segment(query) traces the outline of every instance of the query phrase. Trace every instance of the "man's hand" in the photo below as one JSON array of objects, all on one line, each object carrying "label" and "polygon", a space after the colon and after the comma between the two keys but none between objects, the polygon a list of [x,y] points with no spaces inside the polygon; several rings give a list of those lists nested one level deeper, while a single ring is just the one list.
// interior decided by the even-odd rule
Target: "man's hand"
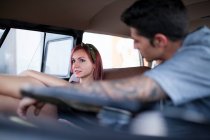
[{"label": "man's hand", "polygon": [[28,108],[33,105],[34,107],[35,105],[34,115],[37,116],[38,116],[41,110],[45,104],[42,102],[40,102],[36,100],[31,98],[26,97],[24,98],[20,101],[17,111],[17,114],[21,117],[25,119],[26,119],[26,116]]}]

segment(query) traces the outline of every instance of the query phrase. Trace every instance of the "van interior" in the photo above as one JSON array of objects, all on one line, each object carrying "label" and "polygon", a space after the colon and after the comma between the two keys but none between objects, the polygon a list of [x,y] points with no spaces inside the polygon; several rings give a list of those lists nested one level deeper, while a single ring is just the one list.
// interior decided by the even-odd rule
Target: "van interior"
[{"label": "van interior", "polygon": [[[133,54],[125,54],[134,51],[129,49],[122,52],[116,44],[122,39],[129,42],[129,48],[132,48],[132,41],[128,27],[120,21],[120,14],[136,0],[2,0],[0,6],[0,74],[19,74],[22,70],[32,69],[57,76],[68,81],[71,75],[70,70],[71,66],[69,65],[70,51],[77,44],[81,44],[88,33],[98,36],[103,35],[102,38],[109,36],[113,38],[109,40],[115,40],[114,45],[107,49],[119,53],[120,57],[124,52],[123,59],[118,60],[118,56],[111,58],[103,58],[103,56],[109,56],[105,54],[106,45],[101,44],[97,45],[104,61],[105,65],[103,80],[111,80],[130,77],[137,74],[141,74],[154,67],[155,63],[146,62],[142,57],[140,52],[135,52],[135,58],[132,58]],[[2,115],[0,118],[0,128],[1,130],[0,137],[7,139],[30,139],[28,138],[62,139],[88,139],[138,139],[141,137],[123,131],[123,133],[119,132],[117,127],[114,132],[109,129],[98,127],[93,127],[93,131],[98,132],[90,136],[86,130],[70,126],[65,125],[51,124],[51,122],[35,122],[44,128],[37,129],[32,123],[13,117],[5,117]],[[190,26],[188,31],[192,31],[201,26],[206,26],[210,27],[210,0],[182,0],[187,7],[189,18]],[[12,115],[16,116],[16,108],[18,104],[18,100],[14,101],[7,97],[0,95],[0,111],[2,114],[8,114],[12,112]],[[123,121],[129,120],[131,115],[129,111],[111,109],[106,107],[101,111],[99,116],[110,116]],[[48,112],[47,106],[43,112],[43,116],[48,115],[53,115],[53,112]],[[125,58],[136,62],[133,64],[125,64],[124,59]],[[141,136],[142,139],[146,139],[155,138],[162,139],[162,137],[153,137]],[[95,36],[90,36],[88,41],[96,41]],[[52,99],[45,99],[56,104],[58,100]],[[101,104],[108,105],[107,101],[101,100]],[[63,59],[61,60],[57,59],[61,54]],[[80,130],[85,133],[81,136]],[[47,134],[44,137],[43,133]],[[48,125],[42,126],[46,123]],[[31,40],[32,38],[37,40]],[[90,124],[94,126],[95,124]]]}]

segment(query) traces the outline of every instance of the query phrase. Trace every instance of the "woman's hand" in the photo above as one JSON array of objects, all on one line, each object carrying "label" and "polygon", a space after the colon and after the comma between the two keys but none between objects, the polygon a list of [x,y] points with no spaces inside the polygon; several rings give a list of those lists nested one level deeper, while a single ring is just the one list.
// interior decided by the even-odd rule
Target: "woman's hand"
[{"label": "woman's hand", "polygon": [[22,118],[26,119],[27,112],[30,106],[34,106],[35,107],[34,111],[34,115],[37,116],[38,116],[43,107],[44,107],[45,103],[37,101],[37,100],[30,98],[27,97],[23,98],[20,102],[17,110],[17,114]]}]

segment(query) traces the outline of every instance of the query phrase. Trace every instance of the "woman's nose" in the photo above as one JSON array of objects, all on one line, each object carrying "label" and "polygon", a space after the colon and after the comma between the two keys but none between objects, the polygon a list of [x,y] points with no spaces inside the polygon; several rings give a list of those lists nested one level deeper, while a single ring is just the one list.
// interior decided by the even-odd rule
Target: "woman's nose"
[{"label": "woman's nose", "polygon": [[79,63],[76,61],[75,60],[74,67],[79,67]]}]

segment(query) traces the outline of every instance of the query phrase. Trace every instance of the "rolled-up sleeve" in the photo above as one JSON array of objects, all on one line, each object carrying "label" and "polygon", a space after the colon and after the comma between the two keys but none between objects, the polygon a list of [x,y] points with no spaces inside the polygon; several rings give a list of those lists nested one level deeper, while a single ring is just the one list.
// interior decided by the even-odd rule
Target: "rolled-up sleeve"
[{"label": "rolled-up sleeve", "polygon": [[196,46],[185,47],[181,49],[175,54],[173,58],[169,60],[149,71],[143,74],[146,76],[152,79],[157,82],[160,86],[170,98],[175,105],[179,105],[194,100],[208,96],[210,96],[210,57],[209,48],[207,48],[203,46],[198,46],[194,45]]}]

